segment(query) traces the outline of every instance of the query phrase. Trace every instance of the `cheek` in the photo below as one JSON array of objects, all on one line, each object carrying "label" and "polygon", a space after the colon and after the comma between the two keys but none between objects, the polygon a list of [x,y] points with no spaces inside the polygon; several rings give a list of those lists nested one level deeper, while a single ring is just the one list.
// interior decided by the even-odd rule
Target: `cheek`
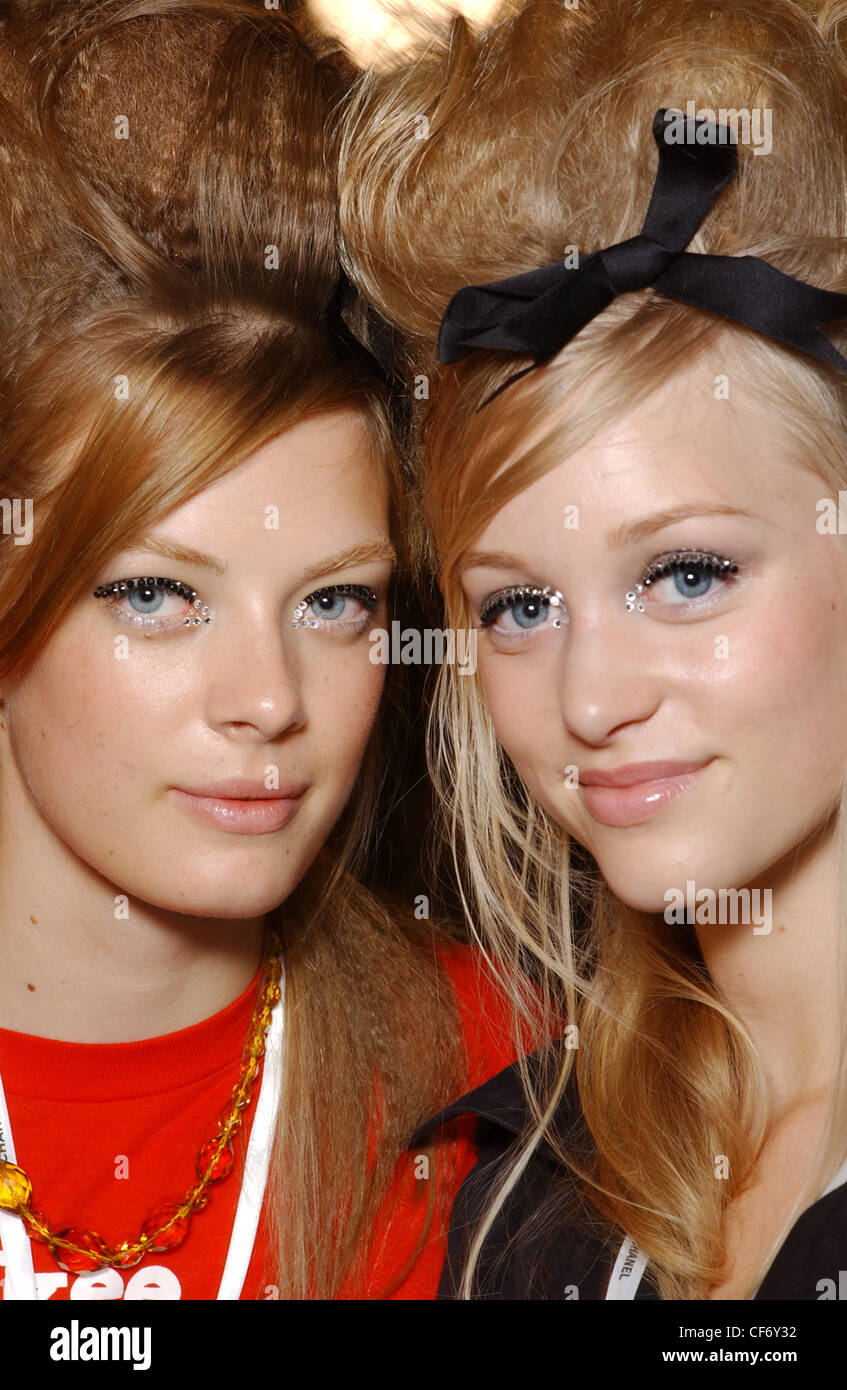
[{"label": "cheek", "polygon": [[68,807],[96,809],[104,817],[114,812],[117,802],[133,800],[134,774],[140,770],[153,745],[160,748],[168,736],[164,717],[173,706],[170,693],[154,676],[140,681],[138,667],[116,656],[111,645],[83,639],[57,639],[9,694],[7,701],[7,723],[12,751],[23,778],[37,803],[61,816]]},{"label": "cheek", "polygon": [[306,708],[316,753],[327,774],[329,782],[337,786],[346,794],[352,787],[378,712],[385,681],[386,669],[382,663],[372,663],[368,658],[368,650],[357,650],[337,655],[341,658],[327,663],[327,670],[313,678],[311,690],[306,699]]},{"label": "cheek", "polygon": [[[91,653],[82,643],[60,640],[50,646],[49,653],[39,660],[14,689],[7,703],[8,720],[13,748],[23,768],[37,774],[42,771],[75,777],[79,770],[105,741],[109,730],[123,723],[124,712],[105,692],[109,689],[104,678],[111,673],[93,669]],[[103,723],[108,710],[108,723]]]},{"label": "cheek", "polygon": [[521,774],[530,774],[546,765],[561,741],[562,715],[554,660],[549,660],[542,649],[509,655],[484,651],[482,642],[478,649],[478,681],[497,739]]},{"label": "cheek", "polygon": [[840,783],[847,750],[847,722],[844,713],[847,690],[847,631],[841,607],[828,598],[821,604],[820,589],[797,587],[778,611],[763,615],[748,639],[736,638],[732,645],[739,654],[722,663],[726,669],[723,717],[728,734],[734,729],[743,736],[753,758],[762,759],[758,774],[763,781],[776,778],[782,786],[804,784],[829,796]]}]

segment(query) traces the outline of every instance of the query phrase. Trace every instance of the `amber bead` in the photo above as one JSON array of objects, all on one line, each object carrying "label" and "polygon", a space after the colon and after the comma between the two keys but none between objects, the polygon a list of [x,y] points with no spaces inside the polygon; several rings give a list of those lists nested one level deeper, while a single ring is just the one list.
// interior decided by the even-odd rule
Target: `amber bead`
[{"label": "amber bead", "polygon": [[79,1228],[68,1228],[55,1234],[58,1239],[70,1242],[81,1249],[77,1251],[63,1248],[52,1243],[48,1246],[51,1253],[61,1268],[68,1272],[76,1273],[97,1270],[108,1264],[109,1258],[109,1250],[102,1238],[94,1232]]},{"label": "amber bead", "polygon": [[141,1262],[146,1252],[146,1245],[126,1240],[114,1248],[112,1263],[117,1269],[126,1269],[133,1268]]},{"label": "amber bead", "polygon": [[202,1146],[197,1157],[197,1172],[199,1177],[210,1182],[217,1182],[228,1176],[234,1166],[235,1158],[234,1148],[230,1140],[225,1144],[216,1158],[215,1154],[219,1144],[219,1140],[211,1140]]},{"label": "amber bead", "polygon": [[32,1190],[30,1181],[25,1171],[16,1165],[3,1161],[0,1164],[0,1209],[14,1212],[28,1205]]},{"label": "amber bead", "polygon": [[22,1214],[31,1238],[47,1244],[52,1240],[53,1234],[43,1213],[31,1208]]},{"label": "amber bead", "polygon": [[188,1234],[190,1219],[189,1215],[177,1216],[181,1209],[180,1204],[162,1204],[151,1213],[142,1228],[142,1235],[148,1238],[148,1249],[155,1252],[161,1252],[175,1248],[181,1244]]}]

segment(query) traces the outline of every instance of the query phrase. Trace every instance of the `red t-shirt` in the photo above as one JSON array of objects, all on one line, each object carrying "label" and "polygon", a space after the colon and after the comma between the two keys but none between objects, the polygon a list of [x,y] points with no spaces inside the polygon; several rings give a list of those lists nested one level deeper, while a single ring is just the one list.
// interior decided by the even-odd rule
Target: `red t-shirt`
[{"label": "red t-shirt", "polygon": [[[33,1184],[31,1205],[42,1212],[54,1231],[71,1226],[95,1230],[110,1244],[137,1237],[143,1222],[160,1202],[180,1201],[195,1180],[194,1159],[201,1144],[213,1135],[219,1115],[227,1111],[259,985],[259,971],[243,993],[222,1011],[194,1026],[155,1038],[119,1044],[90,1044],[52,1040],[0,1028],[0,1063],[18,1162]],[[239,1192],[238,1170],[212,1190],[208,1207],[193,1217],[188,1237],[175,1251],[147,1255],[133,1270],[109,1269],[81,1275],[61,1271],[43,1243],[32,1241],[38,1300],[215,1300],[227,1255]],[[515,1060],[502,998],[480,973],[472,950],[452,947],[440,954],[456,991],[468,1055],[469,1087],[474,1087]],[[369,1271],[368,1290],[385,1287],[405,1265],[419,1237],[426,1203],[412,1151],[400,1160],[391,1197],[392,1222]],[[433,1299],[447,1247],[444,1221],[433,1224],[410,1272],[388,1297],[395,1299]],[[241,1298],[270,1300],[278,1295],[263,1273],[267,1234],[262,1216]],[[462,1120],[450,1130],[458,1136],[456,1189],[475,1162],[474,1121]],[[257,1084],[241,1130],[245,1149],[259,1092]],[[380,1297],[347,1286],[341,1298]],[[0,1246],[0,1280],[5,1261]]]}]

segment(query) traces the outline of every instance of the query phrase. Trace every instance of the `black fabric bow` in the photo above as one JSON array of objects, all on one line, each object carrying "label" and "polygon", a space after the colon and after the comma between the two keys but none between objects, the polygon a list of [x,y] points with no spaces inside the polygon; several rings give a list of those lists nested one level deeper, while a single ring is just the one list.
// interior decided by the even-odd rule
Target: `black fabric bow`
[{"label": "black fabric bow", "polygon": [[[510,377],[483,404],[527,372],[545,363],[621,293],[652,287],[664,295],[737,322],[847,371],[847,361],[817,326],[847,316],[847,295],[821,289],[787,275],[760,258],[688,253],[685,249],[719,194],[736,174],[738,157],[732,133],[726,126],[662,108],[653,117],[652,132],[659,151],[659,165],[647,213],[640,234],[586,256],[576,268],[559,262],[490,284],[464,287],[452,296],[442,321],[438,344],[438,361],[451,364],[480,349],[530,354],[534,364]],[[685,120],[685,141],[667,141],[669,128]]]},{"label": "black fabric bow", "polygon": [[394,365],[394,355],[389,326],[371,305],[367,304],[365,310],[371,346],[369,347],[354,334],[343,317],[343,312],[356,298],[356,291],[342,267],[335,286],[322,316],[322,323],[339,358],[352,354],[380,378],[384,386],[391,391],[400,384]]}]

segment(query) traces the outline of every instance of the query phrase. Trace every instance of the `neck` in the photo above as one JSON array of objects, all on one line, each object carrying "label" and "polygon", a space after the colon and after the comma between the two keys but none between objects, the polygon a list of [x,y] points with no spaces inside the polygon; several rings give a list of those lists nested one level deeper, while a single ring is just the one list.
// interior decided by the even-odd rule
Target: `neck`
[{"label": "neck", "polygon": [[698,924],[696,929],[703,957],[719,995],[747,1027],[765,1067],[775,1114],[828,1095],[834,1083],[839,1059],[837,1042],[839,1010],[838,983],[840,976],[837,889],[837,841],[831,821],[799,850],[747,886],[760,889],[759,901],[765,904],[764,889],[771,889],[771,931],[754,934],[753,924]]},{"label": "neck", "polygon": [[188,916],[126,896],[79,859],[34,817],[23,828],[20,821],[6,820],[0,840],[0,945],[3,967],[0,973],[0,1027],[70,1042],[107,1043],[135,1041],[177,1031],[200,1022],[226,1007],[247,988],[261,961],[265,918],[233,919]]}]

